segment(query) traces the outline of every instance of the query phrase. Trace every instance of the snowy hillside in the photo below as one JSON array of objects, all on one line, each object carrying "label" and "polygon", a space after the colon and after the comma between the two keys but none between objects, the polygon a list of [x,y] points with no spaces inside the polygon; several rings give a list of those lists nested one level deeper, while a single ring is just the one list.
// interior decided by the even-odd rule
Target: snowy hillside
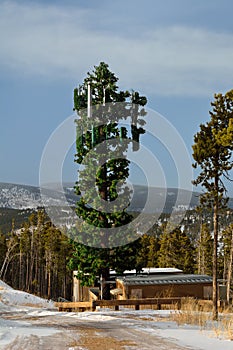
[{"label": "snowy hillside", "polygon": [[[5,208],[20,209],[24,209],[28,208],[35,209],[42,206],[46,203],[46,205],[61,205],[61,194],[55,190],[51,191],[47,190],[47,195],[44,199],[45,203],[42,202],[41,197],[40,188],[35,186],[22,185],[18,184],[0,183],[0,207]],[[75,204],[76,200],[76,196],[68,189],[64,189],[67,199],[70,204]]]},{"label": "snowy hillside", "polygon": [[[44,203],[41,199],[40,187],[7,183],[0,183],[0,208],[25,209],[29,208],[34,209],[45,205],[48,206],[59,206],[64,204],[61,199],[64,194],[67,201],[69,205],[74,206],[78,198],[74,193],[74,184],[69,184],[71,183],[64,184],[64,193],[62,193],[56,190],[56,185],[54,185],[52,190],[46,190],[44,198]],[[170,213],[173,209],[182,211],[195,208],[198,204],[199,198],[199,193],[181,189],[179,191],[179,199],[178,196],[178,188],[170,188],[164,189],[152,187],[148,189],[147,187],[139,185],[134,185],[130,206],[128,207],[128,211],[137,212],[141,212],[148,198],[148,191],[150,194],[150,201],[145,212],[151,213],[158,212]],[[233,209],[233,198],[230,198],[228,206]]]},{"label": "snowy hillside", "polygon": [[[185,210],[193,208],[198,204],[198,194],[194,192],[192,193],[186,190],[179,190],[179,199],[177,202],[177,196],[178,190],[175,188],[164,189],[151,187],[149,191],[147,187],[138,185],[134,185],[130,207],[127,209],[130,211],[141,211],[145,206],[148,196],[148,191],[150,192],[150,202],[147,206],[147,212],[160,212],[162,211],[167,213],[171,212],[174,207],[178,210]],[[52,190],[46,190],[46,195],[43,199],[42,203],[40,189],[39,187],[16,184],[4,183],[0,183],[0,207],[5,208],[21,209],[30,208],[35,209],[38,207],[46,205],[51,206],[58,206],[63,205],[61,198],[61,192],[57,191],[55,184]],[[73,188],[74,184],[64,184],[64,193],[68,203],[74,206],[78,198],[74,193]]]}]

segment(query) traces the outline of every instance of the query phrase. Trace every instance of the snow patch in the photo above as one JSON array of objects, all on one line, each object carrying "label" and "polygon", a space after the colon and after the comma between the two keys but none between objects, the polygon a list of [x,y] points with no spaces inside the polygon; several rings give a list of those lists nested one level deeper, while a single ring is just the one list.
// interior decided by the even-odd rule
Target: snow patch
[{"label": "snow patch", "polygon": [[0,303],[5,305],[14,306],[18,305],[23,306],[39,307],[48,308],[52,308],[55,306],[54,305],[53,301],[41,298],[23,291],[16,290],[11,287],[2,281],[0,279]]}]

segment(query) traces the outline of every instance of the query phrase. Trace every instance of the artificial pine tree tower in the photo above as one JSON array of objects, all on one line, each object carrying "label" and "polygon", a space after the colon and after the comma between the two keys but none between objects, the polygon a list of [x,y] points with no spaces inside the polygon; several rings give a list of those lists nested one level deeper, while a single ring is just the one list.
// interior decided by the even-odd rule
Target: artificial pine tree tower
[{"label": "artificial pine tree tower", "polygon": [[[77,226],[75,249],[74,255],[70,262],[71,268],[78,271],[78,277],[84,285],[92,285],[97,275],[103,281],[101,296],[105,299],[110,298],[108,281],[110,268],[122,273],[126,269],[135,267],[135,254],[137,234],[129,226],[133,216],[126,211],[130,201],[130,191],[126,183],[129,173],[129,161],[127,157],[127,149],[132,146],[134,152],[139,149],[139,136],[144,133],[143,126],[145,122],[140,118],[146,115],[143,107],[147,101],[146,97],[140,96],[138,92],[118,91],[117,83],[118,79],[110,70],[106,63],[102,62],[96,66],[79,87],[74,90],[74,108],[78,116],[76,121],[77,129],[76,155],[75,160],[81,166],[78,171],[78,180],[76,184],[76,192],[80,197],[76,207],[76,213],[79,219]],[[124,126],[124,121],[131,118],[130,127]]]}]

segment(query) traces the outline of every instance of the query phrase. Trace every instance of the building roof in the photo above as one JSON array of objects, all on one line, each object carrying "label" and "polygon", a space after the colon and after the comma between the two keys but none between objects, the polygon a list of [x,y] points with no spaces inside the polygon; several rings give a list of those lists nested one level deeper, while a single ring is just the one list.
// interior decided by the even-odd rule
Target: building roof
[{"label": "building roof", "polygon": [[160,274],[158,275],[135,275],[118,277],[116,280],[118,280],[124,284],[125,285],[161,285],[182,284],[191,284],[212,283],[212,277],[206,275],[184,274],[170,274],[162,275],[164,274]]},{"label": "building roof", "polygon": [[177,268],[143,268],[142,271],[143,273],[152,274],[157,273],[155,274],[171,273],[182,273],[183,271]]},{"label": "building roof", "polygon": [[[140,274],[152,274],[177,273],[182,273],[183,271],[177,268],[157,268],[151,267],[149,268],[142,268]],[[135,270],[126,270],[124,271],[124,275],[136,275],[137,273],[138,272],[134,269]],[[117,273],[113,270],[111,270],[110,273],[110,275],[114,275]]]}]

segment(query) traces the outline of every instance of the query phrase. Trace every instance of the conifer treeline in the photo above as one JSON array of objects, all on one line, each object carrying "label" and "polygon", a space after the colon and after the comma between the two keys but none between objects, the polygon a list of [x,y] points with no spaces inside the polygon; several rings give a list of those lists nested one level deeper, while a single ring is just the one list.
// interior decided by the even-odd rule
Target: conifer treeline
[{"label": "conifer treeline", "polygon": [[[13,229],[8,235],[0,234],[0,278],[9,284],[14,288],[30,292],[40,296],[56,300],[60,297],[70,300],[72,299],[72,272],[69,268],[69,264],[74,252],[73,242],[63,233],[51,224],[43,210],[39,210],[36,214],[32,214],[19,231]],[[212,275],[212,265],[213,243],[211,223],[206,220],[199,225],[196,215],[196,221],[194,213],[190,212],[186,217],[183,224],[179,227],[172,229],[165,222],[155,225],[148,233],[143,235],[134,243],[137,247],[137,253],[135,257],[135,269],[139,270],[143,267],[175,267],[181,269],[186,273],[195,273]],[[222,228],[221,240],[219,247],[219,273],[218,278],[223,279],[229,290],[232,279],[233,229],[233,224],[228,224]],[[190,224],[191,217],[194,225]]]},{"label": "conifer treeline", "polygon": [[72,245],[69,241],[68,237],[51,224],[42,210],[39,210],[37,214],[33,214],[29,217],[28,221],[23,224],[21,230],[13,230],[6,236],[0,235],[0,249],[1,253],[0,264],[1,268],[0,273],[0,278],[15,288],[29,292],[43,297],[55,299],[59,297],[63,297],[67,299],[71,299],[72,287],[72,274],[68,267],[68,263],[72,252]]}]

